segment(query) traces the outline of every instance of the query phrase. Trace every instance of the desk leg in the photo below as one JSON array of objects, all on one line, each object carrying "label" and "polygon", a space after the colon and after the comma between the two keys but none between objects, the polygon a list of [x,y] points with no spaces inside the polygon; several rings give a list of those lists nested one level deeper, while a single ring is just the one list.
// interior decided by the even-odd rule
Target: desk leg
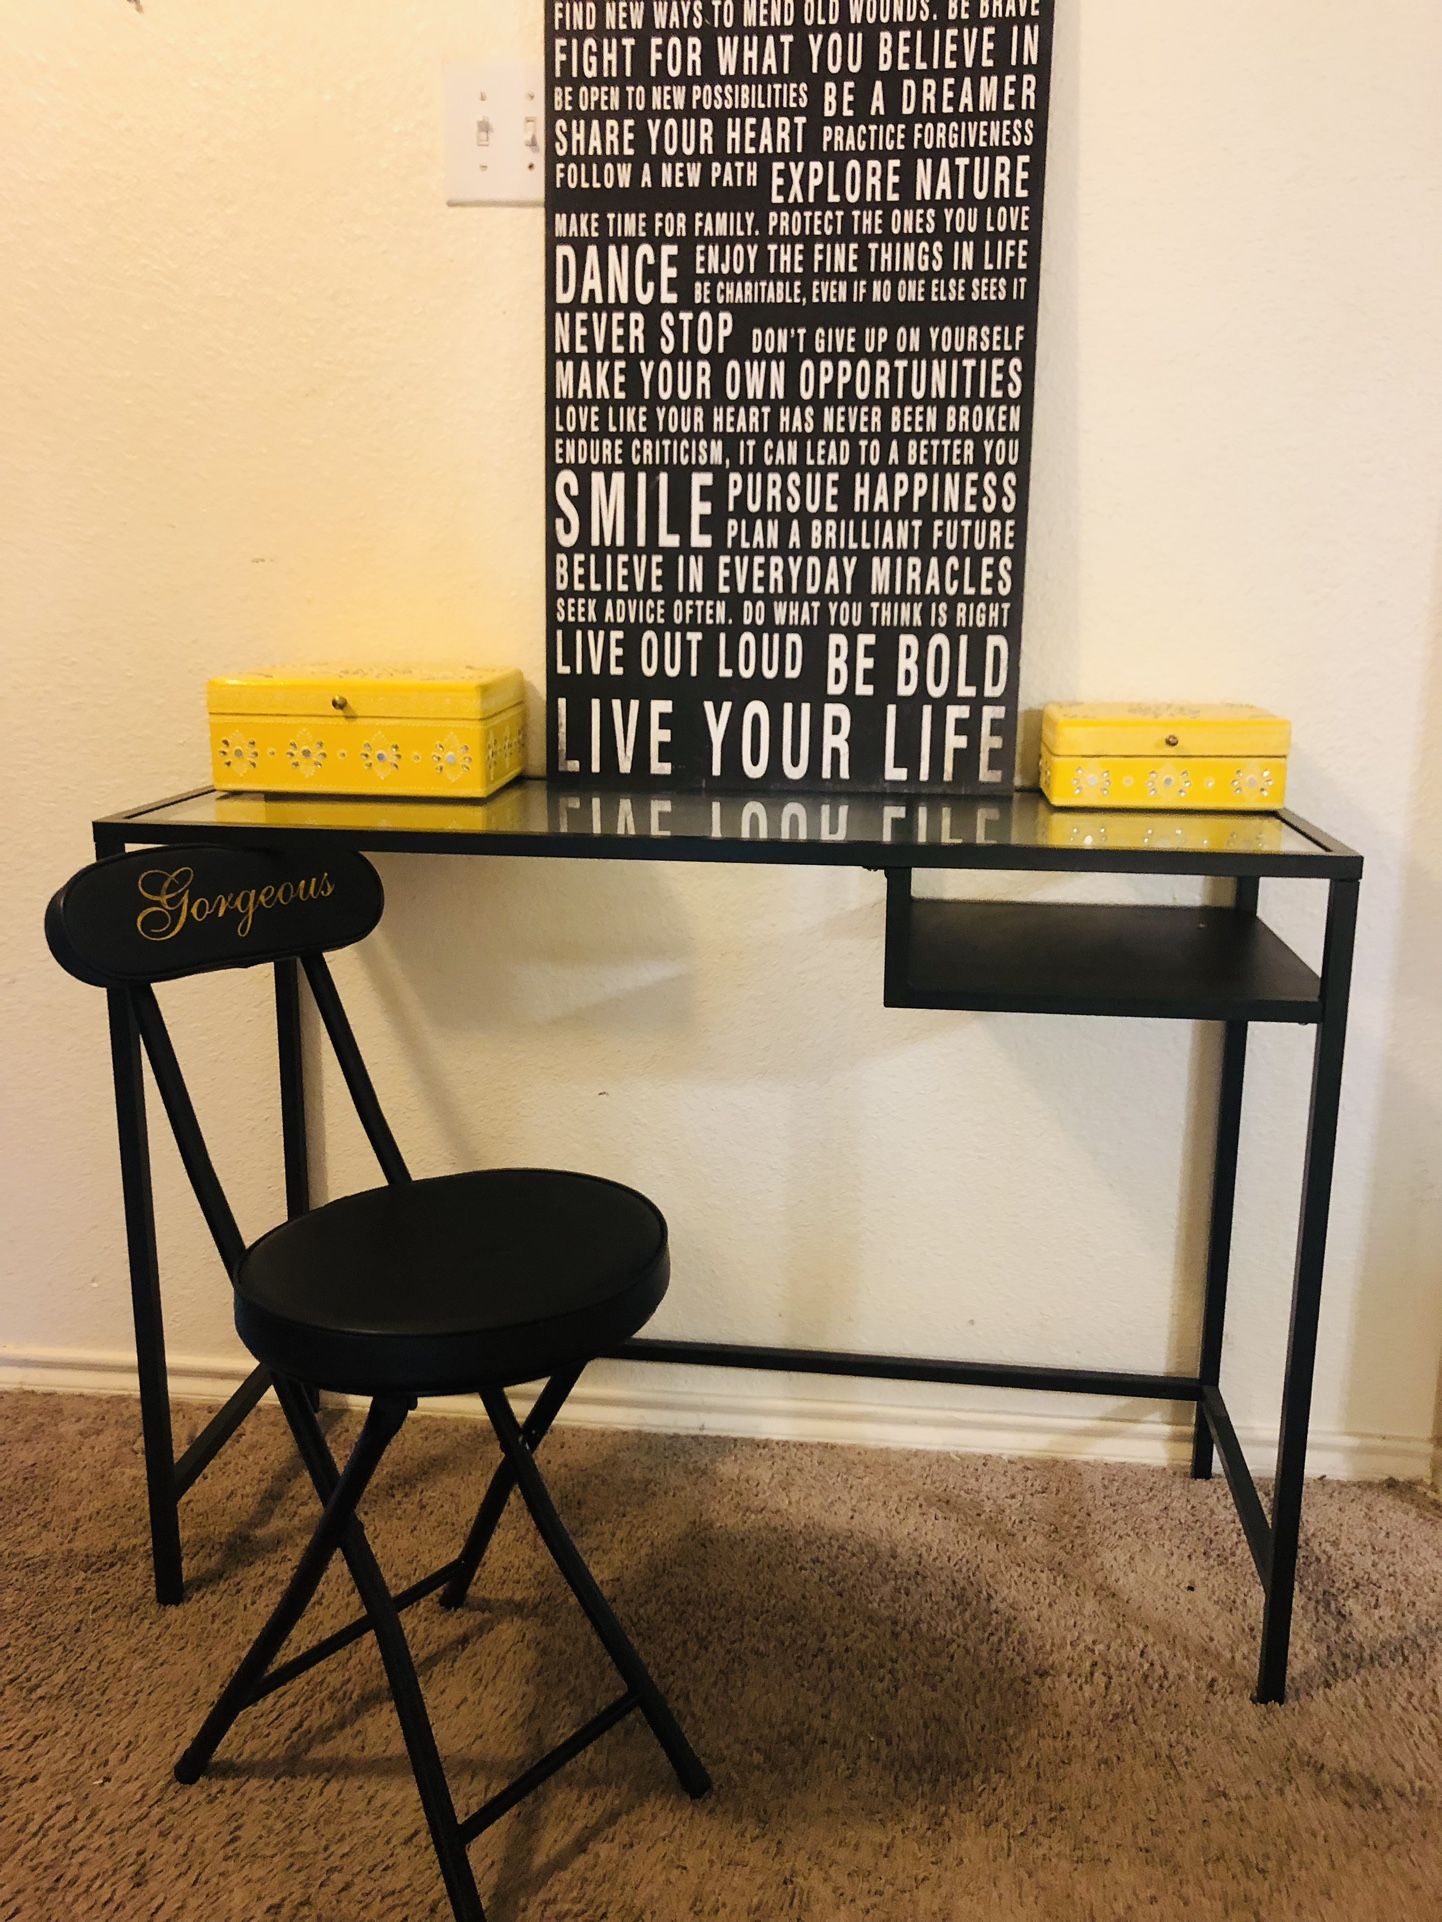
[{"label": "desk leg", "polygon": [[107,997],[127,1246],[135,1336],[155,1593],[160,1604],[177,1604],[183,1599],[183,1569],[155,1229],[144,1087],[139,1036],[125,991],[109,990]]},{"label": "desk leg", "polygon": [[1284,1701],[1320,1301],[1329,1214],[1359,886],[1354,880],[1331,882],[1321,986],[1322,1013],[1315,1040],[1312,1088],[1272,1517],[1272,1547],[1266,1592],[1256,1700],[1265,1703]]},{"label": "desk leg", "polygon": [[[1206,1277],[1198,1375],[1203,1385],[1219,1386],[1230,1262],[1248,1024],[1244,1022],[1225,1023],[1218,1105]],[[1210,1479],[1213,1466],[1213,1438],[1200,1400],[1195,1415],[1191,1475],[1197,1479]],[[1255,878],[1241,877],[1234,884],[1233,910],[1255,917],[1260,886]]]},{"label": "desk leg", "polygon": [[[292,958],[275,962],[274,975],[279,1084],[286,1217],[291,1220],[308,1212],[311,1205],[298,963]],[[319,1406],[319,1393],[308,1385],[304,1391],[313,1413]]]},{"label": "desk leg", "polygon": [[[1198,1375],[1204,1386],[1219,1386],[1230,1262],[1248,1024],[1244,1022],[1225,1023],[1220,1083],[1206,1277]],[[1213,1472],[1213,1448],[1211,1431],[1199,1400],[1195,1417],[1191,1477],[1208,1480]]]}]

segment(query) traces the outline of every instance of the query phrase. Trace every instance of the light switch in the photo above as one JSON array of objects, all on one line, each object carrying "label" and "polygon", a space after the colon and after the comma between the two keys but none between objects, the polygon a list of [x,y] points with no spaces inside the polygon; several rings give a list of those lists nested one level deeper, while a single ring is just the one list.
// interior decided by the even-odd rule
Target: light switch
[{"label": "light switch", "polygon": [[444,139],[446,198],[450,205],[544,203],[546,128],[544,93],[544,63],[539,59],[499,58],[479,63],[448,65],[444,71],[445,115]]}]

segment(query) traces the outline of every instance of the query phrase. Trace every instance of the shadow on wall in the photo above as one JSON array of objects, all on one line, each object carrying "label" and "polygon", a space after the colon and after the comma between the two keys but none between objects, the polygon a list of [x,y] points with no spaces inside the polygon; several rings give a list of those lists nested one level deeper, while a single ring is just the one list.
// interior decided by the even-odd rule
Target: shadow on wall
[{"label": "shadow on wall", "polygon": [[[1416,1324],[1418,1306],[1426,1304],[1434,1316],[1439,1283],[1439,1218],[1442,1214],[1442,1090],[1436,1070],[1439,1019],[1438,964],[1442,956],[1442,872],[1435,855],[1442,832],[1442,779],[1436,745],[1442,726],[1442,544],[1439,538],[1434,591],[1434,634],[1413,789],[1413,808],[1404,820],[1369,828],[1363,851],[1370,861],[1381,846],[1399,869],[1397,940],[1393,972],[1380,998],[1386,1024],[1376,1038],[1380,1057],[1378,1108],[1362,1237],[1362,1281],[1349,1347],[1347,1390],[1348,1426],[1361,1432],[1387,1432],[1389,1372],[1396,1368],[1398,1330]],[[1439,1372],[1433,1434],[1442,1438],[1442,1376]],[[1419,1035],[1432,1035],[1431,1056],[1411,1053]],[[1367,890],[1364,872],[1361,915],[1365,927]],[[1431,867],[1419,855],[1419,847],[1433,852]]]},{"label": "shadow on wall", "polygon": [[369,978],[455,1151],[464,1150],[474,1116],[455,1096],[454,1048],[478,1037],[544,1029],[549,1047],[559,1041],[615,1053],[629,1073],[663,1083],[783,1086],[815,1084],[876,1055],[890,1054],[909,1037],[848,1018],[860,1008],[869,1016],[882,995],[882,885],[871,877],[768,867],[490,857],[481,862],[411,856],[385,866],[389,919],[363,959]]},{"label": "shadow on wall", "polygon": [[[868,1292],[861,1264],[872,1209],[936,1212],[938,1261],[964,1232],[972,1208],[1015,1213],[1023,1235],[1034,1189],[1021,1109],[997,1133],[997,1117],[965,1093],[975,1023],[1031,1085],[1038,1111],[1056,1117],[1087,1115],[1107,1043],[1106,1024],[1088,1024],[1083,1048],[1058,1050],[1054,1025],[1040,1018],[999,1018],[882,1008],[882,890],[875,877],[753,867],[689,869],[635,862],[407,859],[387,867],[392,916],[390,937],[367,952],[368,973],[453,1167],[505,1158],[506,1077],[531,1073],[527,1048],[497,1047],[494,1099],[478,1104],[457,1069],[457,1053],[475,1048],[484,1063],[487,1036],[536,1035],[537,1060],[571,1052],[640,1100],[651,1086],[674,1127],[678,1108],[696,1113],[700,1154],[722,1115],[757,1110],[755,1139],[739,1138],[726,1168],[687,1189],[690,1209],[725,1208],[717,1182],[745,1182],[748,1156],[774,1148],[785,1157],[781,1188],[764,1184],[774,1221],[781,1338],[814,1342]],[[1215,1038],[1157,1022],[1140,1038],[1152,1067],[1119,1125],[1070,1130],[1094,1185],[1117,1199],[1143,1243],[1165,1238],[1182,1187],[1171,1271],[1157,1278],[1173,1302],[1166,1361],[1184,1371],[1194,1359],[1215,1097]],[[879,1198],[872,1187],[876,1146],[896,1129],[915,1131],[902,1152],[902,1183]],[[676,1174],[686,1143],[647,1140],[655,1119],[635,1111],[625,1123],[628,1140]]]},{"label": "shadow on wall", "polygon": [[[475,1038],[534,1027],[575,1026],[650,1050],[658,1036],[680,1036],[692,1022],[694,939],[675,894],[659,867],[605,863],[408,857],[383,865],[389,920],[365,954],[365,966],[391,1032],[402,1038],[409,1069],[455,1167],[495,1159],[478,1141],[487,1120],[454,1071],[453,1051]],[[481,1106],[505,1108],[504,1098]]]},{"label": "shadow on wall", "polygon": [[[1156,1365],[1178,1373],[1193,1373],[1198,1358],[1219,1090],[1222,1030],[1218,1024],[1153,1021],[1127,1024],[1127,1044],[1147,1060],[1125,1108],[1116,1107],[1116,1088],[1108,1089],[1108,1107],[1098,1112],[1097,1089],[1107,1087],[1106,1057],[1115,1039],[1114,1022],[1081,1020],[1073,1047],[1054,1046],[1052,1017],[1019,1016],[998,1025],[1010,1064],[1032,1087],[1042,1112],[1078,1118],[1068,1129],[1069,1143],[1082,1151],[1096,1191],[1119,1199],[1147,1242],[1164,1234],[1163,1216],[1174,1215],[1172,1272],[1138,1277],[1148,1295],[1165,1287],[1169,1313],[1164,1354],[1131,1357],[1135,1366]],[[1037,1241],[1035,1170],[1028,1167],[1018,1184],[1017,1246]],[[1067,1243],[1067,1229],[1059,1222],[1043,1235],[1051,1248],[1037,1260],[1055,1259]],[[1102,1357],[1083,1355],[1078,1362],[1102,1365]],[[1124,1356],[1111,1365],[1129,1365]]]}]

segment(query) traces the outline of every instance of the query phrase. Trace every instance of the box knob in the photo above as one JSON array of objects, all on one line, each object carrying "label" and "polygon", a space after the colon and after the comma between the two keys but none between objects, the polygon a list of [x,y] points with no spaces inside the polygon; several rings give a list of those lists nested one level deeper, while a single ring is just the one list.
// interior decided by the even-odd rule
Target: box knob
[{"label": "box knob", "polygon": [[[1179,738],[1177,734],[1171,733],[1166,736],[1164,743],[1167,747],[1176,748],[1179,744]],[[338,705],[344,705],[343,699],[336,704]]]},{"label": "box knob", "polygon": [[340,694],[332,696],[331,705],[337,711],[344,711],[348,705],[346,697]]}]

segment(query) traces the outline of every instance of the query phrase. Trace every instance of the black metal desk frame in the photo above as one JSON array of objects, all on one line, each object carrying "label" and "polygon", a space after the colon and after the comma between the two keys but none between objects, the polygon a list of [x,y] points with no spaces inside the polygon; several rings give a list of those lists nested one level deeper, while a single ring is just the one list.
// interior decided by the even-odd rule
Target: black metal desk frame
[{"label": "black metal desk frame", "polygon": [[[1362,857],[1298,817],[1235,817],[1213,817],[1213,845],[1177,825],[1191,817],[1154,815],[1151,845],[1133,815],[1089,816],[1093,831],[1028,794],[985,804],[817,795],[754,800],[686,793],[625,796],[529,780],[484,803],[341,802],[216,795],[206,788],[94,822],[96,855],[235,837],[368,851],[856,866],[885,873],[885,1002],[892,1006],[1206,1020],[1224,1024],[1201,1337],[1195,1372],[1151,1374],[662,1339],[635,1340],[616,1352],[625,1359],[1174,1400],[1195,1407],[1191,1475],[1207,1479],[1219,1454],[1264,1595],[1256,1700],[1280,1703],[1285,1693],[1311,1399]],[[1220,1385],[1247,1037],[1252,1021],[1287,1022],[1315,1028],[1313,1070],[1277,1462],[1270,1517],[1243,1455]],[[165,1604],[183,1598],[179,1501],[270,1385],[264,1371],[253,1372],[177,1461],[173,1453],[140,1044],[122,996],[111,994],[109,1018],[156,1595]],[[912,892],[917,868],[1222,877],[1233,881],[1230,906],[1195,908],[924,900]],[[294,962],[274,968],[285,1201],[290,1216],[310,1206],[299,986]],[[1261,879],[1324,879],[1329,895],[1320,975],[1313,972],[1258,917]]]}]

